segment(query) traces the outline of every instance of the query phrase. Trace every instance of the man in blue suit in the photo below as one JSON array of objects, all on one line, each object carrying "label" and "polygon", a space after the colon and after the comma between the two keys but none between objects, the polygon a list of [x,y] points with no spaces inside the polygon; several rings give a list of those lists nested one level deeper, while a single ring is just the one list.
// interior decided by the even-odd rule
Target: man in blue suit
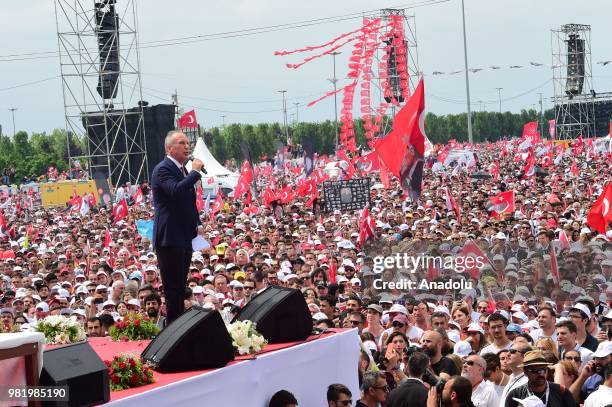
[{"label": "man in blue suit", "polygon": [[184,303],[187,273],[192,253],[192,239],[203,231],[196,206],[196,198],[195,183],[202,178],[200,172],[204,164],[198,159],[193,159],[191,172],[187,172],[184,166],[189,156],[189,142],[185,134],[179,131],[170,131],[165,139],[166,158],[153,169],[152,180],[153,202],[155,210],[153,232],[153,245],[156,252],[165,294],[167,315],[166,321],[169,323],[178,318],[184,311]]}]

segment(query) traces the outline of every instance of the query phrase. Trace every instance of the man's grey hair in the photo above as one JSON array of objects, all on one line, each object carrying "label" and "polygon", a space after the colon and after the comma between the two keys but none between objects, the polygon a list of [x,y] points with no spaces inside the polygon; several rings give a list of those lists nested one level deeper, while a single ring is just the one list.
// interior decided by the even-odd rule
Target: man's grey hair
[{"label": "man's grey hair", "polygon": [[361,390],[366,394],[369,389],[376,386],[376,383],[379,378],[386,379],[385,374],[379,371],[378,372],[370,371],[366,371],[363,376]]},{"label": "man's grey hair", "polygon": [[169,148],[172,144],[174,140],[173,140],[175,135],[180,134],[182,134],[182,132],[178,130],[170,130],[167,134],[165,138],[164,144],[165,146],[165,151],[167,152]]}]

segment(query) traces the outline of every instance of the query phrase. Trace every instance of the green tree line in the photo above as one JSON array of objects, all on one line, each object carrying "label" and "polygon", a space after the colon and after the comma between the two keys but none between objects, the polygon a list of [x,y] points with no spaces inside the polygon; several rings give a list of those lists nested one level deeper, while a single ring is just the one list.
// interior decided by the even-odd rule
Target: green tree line
[{"label": "green tree line", "polygon": [[[67,144],[68,134],[63,130],[57,129],[50,133],[27,133],[21,130],[13,138],[5,135],[0,136],[0,171],[9,166],[14,167],[17,179],[45,174],[49,166],[56,166],[60,172],[68,168],[68,149]],[[253,159],[257,161],[264,156],[273,157],[276,151],[276,142],[286,143],[286,130],[279,123],[261,123],[256,125],[246,124],[229,124],[223,128],[215,127],[202,134],[213,155],[221,162],[232,159],[238,162],[244,160],[240,146],[241,142],[249,146]],[[523,111],[519,113],[473,112],[472,119],[474,141],[481,142],[486,140],[494,141],[504,137],[521,136],[523,126],[526,122],[538,120],[540,113],[534,110]],[[429,112],[426,117],[426,132],[432,143],[444,143],[451,139],[467,141],[467,114],[437,115]],[[332,121],[324,121],[315,123],[301,122],[290,126],[288,133],[294,142],[299,143],[302,137],[313,136],[315,150],[320,154],[333,154],[335,147],[336,129]],[[70,157],[84,156],[87,150],[85,139],[70,135]],[[365,133],[362,119],[356,119],[354,125],[357,145],[366,146]],[[393,120],[389,117],[385,117],[381,131],[382,135],[390,130]],[[545,112],[543,131],[547,135],[547,120],[553,118],[554,112],[550,110]]]}]

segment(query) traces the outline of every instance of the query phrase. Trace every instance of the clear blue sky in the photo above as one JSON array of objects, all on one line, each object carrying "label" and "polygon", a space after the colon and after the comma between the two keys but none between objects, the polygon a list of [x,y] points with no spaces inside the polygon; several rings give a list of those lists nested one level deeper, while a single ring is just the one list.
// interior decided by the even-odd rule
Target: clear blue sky
[{"label": "clear blue sky", "polygon": [[[142,83],[147,93],[143,97],[151,103],[170,102],[170,95],[176,88],[184,108],[195,106],[199,121],[206,127],[219,126],[225,113],[227,122],[257,123],[283,120],[280,111],[254,114],[228,112],[248,112],[280,109],[281,103],[277,90],[286,89],[291,114],[295,111],[293,102],[300,102],[299,120],[318,121],[333,118],[333,98],[307,110],[304,104],[332,88],[327,79],[331,77],[331,57],[324,58],[297,70],[289,70],[283,65],[298,59],[274,57],[273,51],[318,44],[359,27],[359,18],[340,22],[237,38],[195,42],[187,45],[143,49],[141,59]],[[612,26],[609,22],[612,11],[610,0],[513,0],[466,0],[466,12],[470,67],[479,68],[491,66],[528,65],[530,61],[551,65],[551,29],[566,23],[590,24],[594,83],[596,91],[611,91],[612,64],[602,68],[596,61],[612,59]],[[0,26],[0,121],[5,134],[13,133],[9,108],[16,107],[17,130],[47,131],[64,126],[64,119],[61,82],[58,78],[7,90],[12,86],[59,76],[59,62],[57,58],[11,61],[5,55],[58,50],[53,0],[2,1],[3,22]],[[281,24],[408,4],[411,1],[321,0],[298,1],[262,0],[176,0],[172,2],[157,0],[138,0],[140,41],[144,42]],[[463,56],[460,0],[451,0],[445,3],[409,10],[415,15],[420,69],[426,73],[437,71],[449,72],[463,69]],[[552,71],[544,67],[518,70],[487,70],[470,75],[473,109],[480,110],[479,100],[483,100],[486,110],[498,110],[496,87],[502,88],[503,110],[518,111],[538,103],[538,91],[552,97]],[[463,74],[426,77],[427,110],[439,114],[465,112],[465,95]],[[338,78],[347,73],[346,62],[348,50],[338,58]],[[522,97],[513,97],[545,84]]]}]

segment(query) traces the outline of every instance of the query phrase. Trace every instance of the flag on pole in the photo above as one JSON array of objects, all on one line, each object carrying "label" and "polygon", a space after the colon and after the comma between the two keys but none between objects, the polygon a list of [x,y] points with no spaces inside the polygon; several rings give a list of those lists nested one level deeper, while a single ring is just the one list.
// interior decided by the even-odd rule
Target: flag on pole
[{"label": "flag on pole", "polygon": [[446,202],[447,210],[450,211],[454,211],[458,220],[460,220],[460,209],[458,205],[456,203],[448,187],[445,188],[446,196]]},{"label": "flag on pole", "polygon": [[555,251],[554,244],[550,244],[550,262],[551,272],[554,284],[558,289],[560,286],[560,276],[558,268],[556,255]]},{"label": "flag on pole", "polygon": [[415,91],[405,105],[397,114],[393,123],[392,130],[387,136],[377,139],[374,147],[380,158],[389,171],[399,179],[401,187],[415,202],[421,194],[425,146],[425,116],[424,83],[422,78]]},{"label": "flag on pole", "polygon": [[187,112],[180,117],[178,121],[178,127],[182,129],[183,128],[198,128],[198,124],[196,119],[195,112],[196,111],[192,110]]},{"label": "flag on pole", "polygon": [[375,224],[374,220],[370,217],[368,206],[366,206],[362,211],[360,221],[359,237],[358,240],[361,247],[368,240],[373,239],[375,236],[374,229],[375,231]]},{"label": "flag on pole", "polygon": [[556,120],[553,119],[548,121],[549,125],[549,134],[551,138],[551,140],[555,140],[556,130]]},{"label": "flag on pole", "polygon": [[487,205],[487,209],[491,212],[491,216],[494,217],[498,216],[504,213],[511,213],[515,211],[515,203],[514,190],[503,192],[495,196],[489,198],[489,201]]},{"label": "flag on pole", "polygon": [[114,216],[113,224],[117,223],[128,216],[128,207],[127,203],[125,199],[122,199],[115,207],[113,210],[113,218]]}]

